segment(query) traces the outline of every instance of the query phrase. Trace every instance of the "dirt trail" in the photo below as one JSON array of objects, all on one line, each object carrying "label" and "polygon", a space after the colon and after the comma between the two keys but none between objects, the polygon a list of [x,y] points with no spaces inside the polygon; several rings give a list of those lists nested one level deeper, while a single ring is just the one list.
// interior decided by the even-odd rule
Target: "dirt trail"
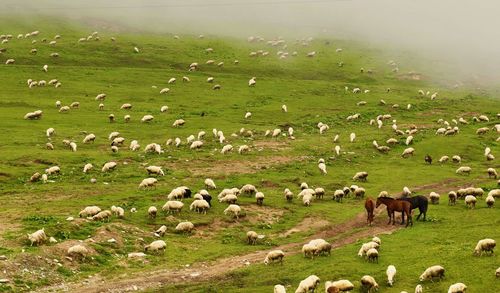
[{"label": "dirt trail", "polygon": [[[158,288],[165,284],[170,284],[189,282],[201,282],[220,277],[234,270],[242,268],[250,264],[261,263],[270,249],[267,249],[242,255],[234,256],[218,260],[208,263],[196,263],[187,268],[174,269],[166,269],[121,276],[114,279],[103,279],[98,276],[88,279],[84,282],[62,284],[41,289],[39,292],[57,291],[80,292],[90,293],[91,292],[120,292]],[[330,241],[333,249],[341,247],[354,242],[360,239],[380,234],[389,234],[401,227],[399,224],[395,226],[386,224],[386,217],[382,216],[375,219],[375,224],[371,227],[367,227],[365,213],[360,213],[355,217],[348,221],[324,230],[319,231],[298,243],[289,243],[273,248],[283,250],[287,256],[301,253],[302,245],[312,239],[319,238],[329,239],[335,237],[334,241]],[[385,208],[381,208],[376,211],[377,215],[385,211]]]}]

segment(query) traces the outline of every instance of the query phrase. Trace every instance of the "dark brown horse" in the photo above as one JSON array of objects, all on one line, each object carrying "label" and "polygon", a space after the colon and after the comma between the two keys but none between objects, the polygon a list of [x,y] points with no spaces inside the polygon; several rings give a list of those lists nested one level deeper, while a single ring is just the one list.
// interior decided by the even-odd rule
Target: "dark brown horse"
[{"label": "dark brown horse", "polygon": [[395,225],[395,212],[402,212],[402,224],[404,224],[405,213],[408,219],[406,224],[406,228],[409,224],[413,225],[411,213],[411,205],[408,201],[396,200],[392,198],[388,197],[377,197],[376,207],[378,207],[382,204],[386,205],[389,218],[388,224],[390,224],[392,219],[392,224]]},{"label": "dark brown horse", "polygon": [[365,208],[367,212],[367,222],[371,227],[373,220],[374,222],[374,217],[375,203],[373,199],[369,197],[365,199]]}]

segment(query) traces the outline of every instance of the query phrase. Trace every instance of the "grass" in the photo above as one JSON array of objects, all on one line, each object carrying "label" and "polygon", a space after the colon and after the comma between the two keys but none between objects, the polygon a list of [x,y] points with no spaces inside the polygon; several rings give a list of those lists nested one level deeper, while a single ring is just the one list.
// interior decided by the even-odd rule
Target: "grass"
[{"label": "grass", "polygon": [[[309,217],[328,221],[331,226],[347,221],[364,210],[359,200],[347,199],[341,204],[329,200],[335,189],[353,184],[351,177],[362,169],[370,174],[367,183],[360,183],[373,198],[383,189],[395,195],[405,186],[413,188],[430,184],[437,184],[419,191],[425,194],[435,190],[442,194],[441,204],[430,207],[428,222],[384,236],[379,264],[368,264],[355,256],[363,239],[335,250],[330,257],[307,260],[300,255],[289,256],[279,270],[259,264],[232,272],[208,283],[188,283],[165,286],[165,290],[228,292],[263,292],[279,282],[294,287],[312,272],[324,280],[348,278],[358,287],[361,275],[372,274],[385,292],[411,291],[418,282],[418,277],[426,267],[438,263],[447,269],[446,281],[424,284],[424,291],[431,292],[443,291],[452,283],[461,281],[469,285],[469,292],[500,292],[500,285],[493,275],[500,257],[471,257],[472,250],[478,240],[487,237],[500,240],[498,208],[486,209],[481,199],[477,210],[467,210],[462,201],[455,207],[446,206],[446,192],[465,185],[475,185],[490,191],[497,182],[487,179],[486,168],[498,167],[498,163],[484,161],[483,150],[488,145],[497,156],[500,149],[494,132],[479,137],[475,133],[476,128],[494,125],[499,103],[498,98],[486,91],[468,87],[451,88],[441,78],[433,79],[424,74],[423,80],[410,80],[392,72],[385,53],[348,40],[316,39],[306,48],[290,39],[287,51],[298,51],[298,56],[279,61],[276,55],[279,48],[234,38],[182,36],[178,41],[168,34],[136,34],[125,31],[118,33],[59,20],[38,19],[35,24],[8,18],[0,20],[1,34],[18,34],[40,29],[36,45],[29,39],[14,39],[3,45],[8,51],[1,54],[0,128],[4,137],[0,146],[0,217],[5,225],[0,228],[0,253],[8,256],[10,262],[0,263],[0,268],[20,259],[34,259],[38,256],[64,261],[63,243],[70,240],[99,239],[89,244],[96,253],[84,263],[64,262],[63,268],[32,261],[25,268],[44,267],[49,278],[32,278],[13,270],[8,276],[16,282],[0,286],[0,290],[27,290],[62,281],[76,281],[98,273],[106,277],[161,268],[179,268],[184,265],[264,249],[287,243],[302,242],[314,229],[293,234],[285,238],[277,236]],[[203,179],[212,177],[220,189],[210,193],[215,197],[221,188],[254,184],[265,194],[264,209],[255,209],[254,199],[241,196],[239,200],[247,215],[238,222],[223,215],[224,205],[215,202],[207,215],[198,215],[185,209],[179,216],[148,219],[145,212],[150,205],[162,206],[169,191],[177,186],[187,185],[194,191],[204,188]],[[374,139],[381,144],[394,135],[389,119],[381,129],[368,126],[370,119],[389,112],[403,131],[412,123],[420,127],[413,144],[417,155],[408,159],[400,158],[405,137],[387,154],[380,154],[371,145]],[[113,218],[110,223],[64,220],[69,216],[77,217],[78,212],[87,205],[122,206],[127,212],[125,219]],[[166,254],[148,257],[145,263],[126,261],[126,253],[142,250],[143,245],[153,240],[152,232],[164,223],[168,226]],[[128,143],[135,138],[143,147],[150,142],[161,143],[166,153],[156,155],[132,152],[125,146],[117,153],[111,153],[107,135],[118,130]],[[306,208],[297,200],[287,204],[281,193],[287,187],[297,194],[299,184],[304,181],[315,187],[323,186],[328,196]],[[457,176],[453,163],[426,165],[422,159],[428,153],[436,160],[441,156],[458,154],[473,171],[470,176]],[[221,145],[210,136],[213,128],[221,129],[234,147],[247,143],[253,149],[246,155],[220,155]],[[145,176],[144,165],[161,165],[166,172],[155,190],[147,191],[136,189]],[[449,121],[463,116],[472,124],[460,126],[460,134],[451,137],[435,136],[439,117]],[[43,227],[62,244],[30,247],[25,235]],[[27,183],[30,176],[53,165],[60,165],[63,174],[49,178],[53,183]],[[200,151],[191,151],[185,144],[186,137],[202,130],[208,133]],[[201,232],[190,236],[173,233],[173,229],[180,220],[191,220]],[[263,137],[267,129],[282,128],[285,132],[290,126],[294,128],[296,139]],[[45,87],[27,88],[27,78],[62,81],[61,88]],[[266,242],[251,247],[244,244],[245,234],[249,229],[266,235]],[[388,288],[383,281],[387,264],[397,265],[398,273],[395,288]],[[81,107],[60,115],[55,106],[56,99],[67,105],[77,100]],[[45,150],[45,129],[56,128],[53,151]],[[34,121],[22,120],[24,114],[38,109],[44,110],[43,119]],[[112,174],[98,172],[102,165],[112,159],[120,164]],[[399,56],[401,72],[413,70],[411,56]],[[416,94],[419,89],[440,92],[436,101]],[[75,140],[79,150],[74,154],[62,145],[62,139]],[[320,177],[316,160],[326,158],[328,175]],[[102,41],[76,42],[97,29]],[[183,146],[179,148],[165,146],[166,139],[176,137],[183,139]],[[344,86],[370,89],[370,93],[355,95],[344,90]],[[99,111],[95,96],[103,92],[107,94],[104,111]],[[253,131],[254,138],[231,137],[242,128]],[[472,116],[488,114],[491,123],[472,123]],[[333,137],[340,133],[341,156],[335,156]],[[95,144],[82,144],[84,132],[96,134]],[[52,39],[57,33],[62,36],[54,48],[42,42],[42,38]],[[326,134],[320,136],[316,126],[319,121],[331,125]],[[270,56],[251,58],[249,51],[269,50]],[[211,75],[223,88],[216,92],[206,80]],[[148,113],[155,116],[153,123],[143,124],[139,119]],[[171,124],[180,117],[188,121],[184,127],[173,128]],[[188,73],[187,68],[191,62],[200,62],[200,70]],[[96,168],[89,174],[82,174],[83,165],[89,162]],[[207,59],[225,62],[223,67],[204,65]],[[360,112],[361,119],[347,123],[345,117]],[[247,82],[253,76],[257,76],[257,86],[249,89]],[[131,111],[119,110],[122,103],[132,103]],[[355,144],[347,141],[351,131],[358,135]],[[158,93],[163,86],[172,89],[166,96]],[[14,65],[2,65],[7,58],[17,59]],[[373,69],[373,74],[359,73],[361,67]],[[120,244],[108,244],[106,239],[117,237]],[[315,58],[304,57],[309,50],[318,52]],[[109,123],[107,116],[114,113],[118,122]],[[125,114],[133,116],[130,124],[122,121]],[[169,77],[177,77],[177,84],[167,85]],[[253,113],[251,120],[242,118],[247,110]],[[180,82],[183,75],[190,76],[191,83]],[[168,113],[159,113],[162,105],[169,105]],[[288,105],[289,113],[281,113],[281,104]],[[40,69],[45,63],[50,65],[47,74]],[[59,58],[48,57],[51,52],[61,53]],[[138,209],[137,215],[128,212],[132,206]],[[214,47],[214,53],[206,54],[206,47]],[[361,100],[367,101],[367,106],[355,106]],[[38,48],[37,55],[30,54],[31,48]],[[138,54],[133,53],[134,45],[142,51]],[[387,102],[386,106],[378,105],[381,98]],[[339,47],[345,49],[341,54],[334,51]]]}]

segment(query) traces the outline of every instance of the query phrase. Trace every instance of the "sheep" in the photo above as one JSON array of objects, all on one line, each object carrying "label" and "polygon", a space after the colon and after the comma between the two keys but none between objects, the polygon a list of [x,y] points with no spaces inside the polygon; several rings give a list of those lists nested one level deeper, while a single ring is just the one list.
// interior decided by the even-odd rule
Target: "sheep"
[{"label": "sheep", "polygon": [[322,254],[331,255],[331,253],[332,245],[323,239],[315,239],[313,240],[312,240],[308,243],[316,248],[315,254],[318,255]]},{"label": "sheep", "polygon": [[265,197],[263,193],[261,192],[257,192],[255,195],[257,205],[262,205]]},{"label": "sheep", "polygon": [[287,105],[283,104],[281,107],[281,110],[286,113],[288,112],[288,110]]},{"label": "sheep", "polygon": [[483,240],[479,240],[474,250],[474,255],[479,256],[481,256],[483,252],[489,252],[493,255],[493,251],[496,246],[496,241],[492,239],[481,239]]},{"label": "sheep", "polygon": [[83,169],[83,173],[87,173],[91,170],[93,169],[93,165],[90,163],[86,163],[88,164],[85,164]]},{"label": "sheep", "polygon": [[243,117],[246,119],[250,118],[252,115],[252,113],[250,112],[246,112],[245,116]]},{"label": "sheep", "polygon": [[319,187],[314,189],[314,193],[317,199],[322,199],[325,193],[325,192],[324,188]]},{"label": "sheep", "polygon": [[250,184],[245,184],[244,187],[243,185],[239,191],[239,193],[243,194],[252,195],[257,192],[257,190],[255,186]]},{"label": "sheep", "polygon": [[112,214],[112,212],[108,210],[103,210],[105,211],[101,211],[93,216],[92,217],[91,219],[94,221],[101,221],[108,220],[109,222],[109,219]]},{"label": "sheep", "polygon": [[70,142],[69,146],[72,151],[75,152],[77,151],[77,146],[75,142]]},{"label": "sheep", "polygon": [[448,161],[449,159],[449,157],[447,156],[443,156],[439,159],[439,163],[444,163]]},{"label": "sheep", "polygon": [[177,127],[181,126],[185,124],[185,120],[181,119],[177,119],[177,121],[176,119],[172,125],[173,127]]},{"label": "sheep", "polygon": [[145,115],[141,118],[141,122],[151,122],[154,118],[154,116],[152,115]]},{"label": "sheep", "polygon": [[226,145],[222,148],[221,153],[221,154],[225,154],[231,152],[233,148],[233,146],[229,144],[227,145]]},{"label": "sheep", "polygon": [[163,153],[163,151],[161,149],[161,145],[160,145],[156,143],[152,143],[145,146],[144,151],[146,153],[151,153],[151,152],[159,154]]},{"label": "sheep", "polygon": [[219,202],[223,203],[234,204],[237,202],[238,198],[236,195],[232,194],[226,194],[225,196],[219,199]]},{"label": "sheep", "polygon": [[465,284],[461,283],[456,283],[452,285],[451,285],[448,290],[448,293],[465,293],[467,289],[467,286]]},{"label": "sheep", "polygon": [[276,285],[274,287],[274,293],[286,293],[286,290],[284,286],[280,284]]},{"label": "sheep", "polygon": [[500,189],[492,189],[488,194],[488,196],[491,196],[495,198],[500,197]]},{"label": "sheep", "polygon": [[60,173],[60,167],[58,166],[53,166],[51,167],[50,167],[46,169],[45,168],[45,172],[47,175],[58,174]]},{"label": "sheep", "polygon": [[283,259],[285,255],[283,251],[281,250],[273,250],[269,252],[268,253],[264,260],[264,264],[269,265],[267,264],[278,262],[282,264],[283,263]]},{"label": "sheep", "polygon": [[5,63],[6,65],[13,64],[15,63],[15,59],[7,59]]},{"label": "sheep", "polygon": [[373,277],[368,275],[364,275],[361,279],[361,283],[362,287],[366,288],[368,293],[375,291],[378,291],[379,286]]},{"label": "sheep", "polygon": [[241,209],[238,205],[234,204],[230,204],[224,211],[225,216],[226,215],[230,214],[237,219],[239,218],[239,214],[241,213]]},{"label": "sheep", "polygon": [[251,245],[255,245],[257,241],[258,237],[258,234],[254,231],[248,231],[246,235],[247,237],[247,243]]},{"label": "sheep", "polygon": [[463,167],[459,167],[456,171],[456,174],[465,174],[469,175],[472,169],[470,167],[466,166],[461,166]]},{"label": "sheep", "polygon": [[123,104],[120,108],[121,109],[123,109],[128,110],[132,108],[132,104],[128,103]]},{"label": "sheep", "polygon": [[368,177],[368,173],[364,171],[362,172],[358,172],[354,175],[352,179],[355,181],[366,181],[367,177]]},{"label": "sheep", "polygon": [[80,244],[78,244],[68,248],[67,253],[70,257],[75,257],[84,259],[89,253],[89,250],[84,246]]},{"label": "sheep", "polygon": [[248,150],[250,150],[248,145],[241,145],[238,149],[238,153],[241,154],[248,152],[250,151]]},{"label": "sheep", "polygon": [[144,249],[146,252],[150,251],[154,253],[163,251],[166,249],[166,245],[165,241],[161,240],[156,240],[152,242],[144,247]]},{"label": "sheep", "polygon": [[497,171],[493,168],[488,168],[487,171],[489,179],[490,178],[494,178],[495,180],[498,176],[498,175]]},{"label": "sheep", "polygon": [[320,171],[323,175],[326,175],[327,174],[326,165],[324,159],[320,159],[318,165],[318,167]]},{"label": "sheep", "polygon": [[167,196],[168,200],[177,199],[190,198],[192,193],[190,189],[188,187],[184,186],[180,186],[173,189],[172,190]]},{"label": "sheep", "polygon": [[452,156],[452,161],[455,163],[461,163],[461,157],[457,155],[453,155],[455,156]]},{"label": "sheep", "polygon": [[293,198],[293,193],[289,190],[291,189],[286,188],[284,191],[284,195],[286,200],[289,201],[291,201]]},{"label": "sheep", "polygon": [[198,149],[202,147],[203,146],[203,142],[198,140],[196,141],[192,141],[194,142],[190,145],[190,149]]},{"label": "sheep", "polygon": [[122,207],[118,207],[113,205],[111,208],[112,213],[119,217],[119,218],[123,218],[124,216],[125,211],[124,210]]},{"label": "sheep", "polygon": [[194,228],[194,224],[188,221],[184,222],[180,222],[175,228],[176,233],[177,232],[186,233],[190,233]]},{"label": "sheep", "polygon": [[377,249],[375,248],[371,248],[366,252],[367,260],[370,262],[375,262],[375,260],[378,264],[378,256],[379,254]]},{"label": "sheep", "polygon": [[163,237],[165,234],[167,230],[167,227],[164,225],[163,225],[155,231],[154,234],[157,237]]},{"label": "sheep", "polygon": [[453,191],[450,191],[448,194],[449,201],[448,202],[449,205],[455,205],[456,203],[457,197],[457,193]]},{"label": "sheep", "polygon": [[281,129],[277,128],[278,129],[274,129],[272,133],[272,137],[278,137],[281,133]]},{"label": "sheep", "polygon": [[91,133],[91,134],[86,135],[83,140],[83,141],[81,142],[86,143],[94,142],[96,138],[95,134]]},{"label": "sheep", "polygon": [[394,265],[389,265],[386,271],[387,278],[389,286],[391,286],[392,287],[394,283],[394,278],[396,274],[396,269]]},{"label": "sheep", "polygon": [[434,266],[429,267],[423,272],[419,278],[420,282],[431,279],[429,280],[433,281],[434,278],[437,278],[442,279],[444,276],[445,270],[442,266],[438,265],[434,265]]},{"label": "sheep", "polygon": [[29,182],[34,182],[38,181],[41,177],[41,174],[38,172],[35,173],[30,177]]},{"label": "sheep", "polygon": [[413,136],[409,135],[411,136],[408,136],[405,142],[405,143],[407,146],[413,142]]},{"label": "sheep", "polygon": [[309,188],[307,183],[306,182],[302,182],[300,185],[300,189],[302,190],[307,189]]},{"label": "sheep", "polygon": [[402,195],[403,197],[407,197],[411,196],[412,192],[411,191],[408,187],[404,186],[403,189]]},{"label": "sheep", "polygon": [[180,213],[184,205],[182,202],[178,201],[169,200],[163,205],[162,210],[167,213]]},{"label": "sheep", "polygon": [[367,251],[373,248],[376,249],[378,249],[380,245],[377,243],[372,241],[363,244],[358,252],[358,256],[361,257],[365,256],[367,253]]},{"label": "sheep", "polygon": [[137,140],[132,140],[134,141],[131,141],[129,148],[130,150],[135,151],[140,149],[140,145],[139,145]]},{"label": "sheep", "polygon": [[206,214],[208,209],[210,208],[209,204],[206,200],[202,199],[197,199],[192,202],[190,206],[190,210],[195,210],[196,212]]},{"label": "sheep", "polygon": [[160,166],[149,166],[145,168],[148,173],[148,175],[152,175],[153,174],[161,176],[163,176],[165,175],[164,172]]},{"label": "sheep", "polygon": [[302,199],[304,206],[310,206],[313,199],[313,194],[309,193],[305,193],[307,194],[304,194]]},{"label": "sheep", "polygon": [[328,293],[347,292],[348,292],[354,289],[354,285],[348,280],[339,280],[334,282],[328,281],[325,284],[325,291]]},{"label": "sheep", "polygon": [[157,212],[157,208],[154,206],[150,206],[148,209],[148,214],[149,218],[154,219],[156,218]]},{"label": "sheep", "polygon": [[496,269],[498,270],[495,271],[495,276],[498,278],[500,278],[500,267]]},{"label": "sheep", "polygon": [[104,172],[108,172],[114,170],[116,168],[117,164],[116,162],[110,161],[112,162],[108,162],[104,164],[101,171],[104,173]]},{"label": "sheep", "polygon": [[31,234],[27,234],[28,240],[31,242],[30,246],[33,246],[33,244],[39,245],[46,241],[47,241],[47,237],[45,233],[44,228],[43,228],[39,230],[38,230]]},{"label": "sheep", "polygon": [[487,196],[485,200],[486,203],[488,207],[489,208],[493,207],[493,206],[495,202],[495,198],[492,196]]},{"label": "sheep", "polygon": [[315,275],[310,275],[305,279],[300,282],[298,287],[295,292],[296,293],[303,293],[314,292],[320,282],[320,279]]},{"label": "sheep", "polygon": [[472,209],[475,208],[475,205],[477,201],[476,197],[475,197],[472,195],[467,195],[465,198],[465,202],[467,207]]},{"label": "sheep", "polygon": [[341,202],[343,198],[345,195],[344,190],[338,189],[340,190],[335,190],[333,197],[333,199],[337,201],[337,202]]},{"label": "sheep", "polygon": [[27,113],[24,117],[25,120],[34,120],[41,119],[43,112],[40,110],[35,110],[37,111]]},{"label": "sheep", "polygon": [[439,194],[435,192],[431,192],[429,195],[429,199],[430,199],[432,204],[439,204],[440,195]]},{"label": "sheep", "polygon": [[413,156],[415,151],[415,149],[411,147],[410,148],[406,148],[403,152],[401,156],[401,157],[406,158],[409,156]]}]

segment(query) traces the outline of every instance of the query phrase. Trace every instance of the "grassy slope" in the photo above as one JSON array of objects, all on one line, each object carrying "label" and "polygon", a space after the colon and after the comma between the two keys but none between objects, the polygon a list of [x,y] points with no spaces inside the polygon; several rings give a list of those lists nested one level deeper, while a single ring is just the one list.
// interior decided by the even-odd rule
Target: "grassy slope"
[{"label": "grassy slope", "polygon": [[[68,271],[60,269],[52,274],[69,280],[98,272],[114,275],[124,267],[131,271],[179,265],[257,249],[268,249],[270,245],[299,241],[310,232],[299,233],[287,238],[272,237],[292,227],[306,216],[320,217],[335,223],[347,220],[363,210],[359,201],[348,200],[341,205],[325,200],[305,209],[298,201],[288,204],[282,200],[282,190],[287,186],[296,192],[300,181],[326,188],[330,195],[336,187],[352,184],[350,179],[355,172],[366,169],[370,174],[369,182],[362,184],[372,196],[384,189],[396,193],[404,186],[414,187],[456,178],[450,190],[479,177],[483,179],[479,185],[487,189],[494,187],[494,181],[484,181],[486,168],[499,164],[485,162],[481,153],[487,144],[496,155],[500,149],[493,133],[478,138],[474,133],[478,125],[462,126],[460,135],[453,137],[434,137],[437,118],[452,119],[462,115],[470,121],[473,113],[484,113],[493,118],[498,110],[499,100],[467,89],[448,90],[426,81],[399,80],[391,72],[380,52],[336,39],[329,46],[319,39],[306,48],[290,41],[289,51],[297,50],[300,57],[278,60],[275,49],[264,44],[248,44],[242,40],[210,37],[201,40],[187,35],[176,41],[170,35],[118,34],[116,44],[109,41],[111,33],[101,32],[102,41],[77,44],[76,40],[93,31],[59,21],[41,21],[35,25],[5,20],[0,33],[19,34],[39,29],[42,33],[34,46],[30,40],[13,40],[4,46],[9,50],[0,56],[0,61],[15,57],[16,65],[0,67],[3,88],[0,94],[0,125],[4,135],[1,151],[0,217],[7,222],[0,251],[12,258],[22,258],[21,248],[26,248],[29,258],[37,254],[61,258],[53,249],[28,248],[21,236],[43,226],[49,234],[58,238],[85,239],[103,225],[112,231],[128,230],[122,236],[128,242],[118,247],[104,243],[91,245],[100,253],[94,260]],[[482,292],[500,287],[493,279],[493,270],[499,265],[499,257],[473,258],[470,253],[477,240],[486,237],[500,239],[498,209],[486,210],[481,200],[480,209],[467,211],[461,202],[457,207],[432,206],[429,215],[436,220],[385,237],[379,265],[369,265],[355,257],[359,243],[336,250],[331,257],[310,261],[298,255],[288,258],[282,270],[256,265],[234,273],[240,278],[223,278],[209,285],[216,291],[268,291],[276,282],[295,285],[310,273],[316,273],[324,280],[344,277],[356,281],[364,274],[372,274],[382,283],[386,265],[392,263],[398,267],[397,287],[383,291],[392,292],[413,288],[421,271],[430,264],[441,263],[448,269],[447,281],[426,286],[429,291],[443,291],[451,282],[462,281],[468,284],[471,292]],[[162,217],[150,222],[144,215],[148,205],[162,206],[169,190],[178,185],[188,185],[193,190],[203,189],[203,175],[194,175],[196,166],[223,168],[222,163],[240,166],[244,160],[272,160],[278,156],[298,159],[250,174],[213,175],[219,187],[229,187],[252,183],[266,194],[265,205],[285,212],[278,223],[263,225],[245,219],[235,224],[221,214],[225,206],[216,204],[206,217],[185,212],[179,218],[200,225],[222,218],[223,228],[203,238],[203,242],[188,240],[187,236],[169,233],[166,237],[169,247],[164,257],[149,257],[149,264],[139,265],[123,261],[123,254],[141,249],[138,237],[151,241],[149,231],[166,222],[171,229],[177,224]],[[166,153],[160,156],[131,152],[124,146],[117,155],[109,152],[107,134],[118,129],[127,140],[138,139],[142,147],[151,142],[163,143],[169,138],[184,138],[201,130],[222,129],[232,145],[253,144],[252,140],[229,137],[243,126],[256,132],[255,142],[272,141],[262,136],[263,131],[285,125],[294,126],[296,141],[279,138],[287,148],[254,150],[244,157],[234,154],[224,156],[213,150],[222,147],[208,136],[202,151],[192,152],[185,145],[180,149],[166,148]],[[398,156],[405,147],[397,146],[387,155],[378,154],[370,145],[373,138],[381,142],[393,136],[389,123],[380,130],[367,126],[369,120],[382,113],[391,113],[401,128],[412,123],[426,127],[415,136],[416,156],[405,161]],[[138,208],[139,213],[121,220],[113,219],[112,224],[86,223],[76,226],[63,220],[90,203],[108,208],[111,204]],[[469,178],[457,178],[452,164],[425,166],[422,158],[427,152],[433,156],[460,154],[474,172]],[[137,184],[148,175],[142,169],[142,163],[171,166],[155,191],[138,191]],[[64,173],[51,184],[26,184],[30,175],[57,163]],[[109,160],[128,161],[111,174],[94,173],[84,176],[80,170],[87,161],[98,169]],[[270,236],[267,243],[254,247],[243,246],[244,231],[251,229]],[[56,77],[64,85],[57,89],[50,87],[29,89],[26,85],[27,78],[49,80]],[[15,278],[19,289],[25,284],[36,286],[51,282],[51,278],[31,278],[18,274]],[[187,74],[193,82],[170,85],[171,93],[161,97],[158,92],[172,75],[179,80]],[[66,105],[79,100],[81,108],[61,115],[53,105],[57,99]],[[49,127],[56,128],[55,151],[45,151],[45,130]],[[332,136],[341,134],[341,147],[353,153],[334,158]],[[440,98],[434,101],[416,96],[419,88],[440,91]],[[319,177],[316,164],[319,157],[328,158],[329,175]],[[45,117],[39,121],[22,120],[24,113],[42,108]],[[370,94],[354,95],[343,91],[345,85],[371,89]],[[94,145],[83,145],[81,131],[93,132],[98,137]],[[62,146],[61,139],[74,139],[79,145],[75,155]],[[104,111],[98,111],[94,96],[103,91],[107,94]],[[39,41],[43,37],[51,39],[56,33],[62,36],[55,48]],[[250,50],[270,50],[270,57],[248,58]],[[204,80],[213,75],[223,90],[214,92]],[[332,127],[321,137],[315,126],[320,120]],[[138,121],[145,114],[155,114],[155,122],[145,125]],[[179,117],[188,121],[185,127],[174,129],[170,124]],[[208,284],[187,284],[186,291],[205,290]],[[189,73],[185,70],[191,62],[199,62],[202,70]],[[225,62],[223,69],[203,64],[208,59]],[[363,114],[359,121],[347,123],[345,117],[358,112]],[[247,82],[251,76],[258,76],[258,87],[248,89]],[[346,139],[353,130],[358,136],[357,143],[349,144]],[[125,102],[133,103],[133,109],[126,112],[118,108]],[[374,75],[360,74],[359,67],[375,69]],[[112,125],[106,121],[109,113],[114,113],[118,121]],[[251,198],[241,198],[243,207],[254,204]],[[317,58],[305,58],[305,52],[318,51]],[[125,125],[122,118],[128,112],[133,121]],[[158,112],[163,104],[171,108],[165,115]],[[242,119],[246,110],[253,113],[251,120]],[[279,111],[282,104],[288,104],[289,114]],[[60,59],[49,58],[50,52],[60,52]],[[367,107],[356,107],[359,100],[368,101]],[[49,64],[49,73],[40,71],[43,64]],[[40,52],[35,56],[28,53],[33,46]],[[213,54],[204,53],[207,46],[216,49]],[[378,106],[380,97],[388,102],[387,106]],[[134,46],[141,48],[141,54],[131,53]],[[92,177],[99,179],[97,185],[89,185]],[[135,226],[146,232],[130,233]],[[391,109],[391,103],[401,104],[400,109]],[[404,110],[407,103],[415,105],[410,111]],[[341,54],[335,53],[337,46],[345,49]],[[339,61],[345,62],[345,68],[336,67]],[[240,59],[240,65],[231,64],[234,59]],[[257,212],[249,212],[248,218],[257,216]]]}]

